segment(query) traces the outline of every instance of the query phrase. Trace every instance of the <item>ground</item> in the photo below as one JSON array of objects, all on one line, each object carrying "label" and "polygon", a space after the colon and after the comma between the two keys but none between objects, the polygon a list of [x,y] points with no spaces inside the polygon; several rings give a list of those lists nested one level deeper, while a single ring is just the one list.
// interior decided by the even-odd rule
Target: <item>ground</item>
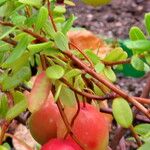
[{"label": "ground", "polygon": [[95,33],[108,37],[114,37],[123,39],[128,38],[128,32],[130,28],[134,25],[141,27],[143,27],[143,18],[145,13],[150,11],[150,1],[146,0],[112,0],[112,3],[108,5],[100,7],[96,7],[96,8],[84,5],[79,2],[79,0],[75,0],[77,7],[70,7],[68,11],[68,13],[74,13],[78,18],[75,22],[74,26],[78,26],[83,27],[92,31]]}]

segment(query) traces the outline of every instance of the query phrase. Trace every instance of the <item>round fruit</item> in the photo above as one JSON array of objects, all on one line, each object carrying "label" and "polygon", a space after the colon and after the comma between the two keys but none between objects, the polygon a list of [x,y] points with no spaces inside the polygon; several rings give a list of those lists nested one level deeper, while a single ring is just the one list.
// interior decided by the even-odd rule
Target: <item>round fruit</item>
[{"label": "round fruit", "polygon": [[[75,119],[73,127],[72,126],[73,132],[80,142],[85,146],[86,150],[103,150],[107,149],[108,142],[109,136],[109,132],[108,121],[106,120],[104,115],[97,110],[94,106],[88,104],[87,103],[85,108],[82,104],[80,104],[80,111],[76,119]],[[60,120],[58,130],[58,137],[59,137],[63,138],[66,133],[66,128],[62,120]],[[77,110],[75,106],[74,108],[65,108],[65,112],[69,121],[71,122],[72,119]],[[72,140],[74,142],[72,138],[71,138],[69,134],[67,138],[68,140]]]},{"label": "round fruit", "polygon": [[59,111],[56,104],[52,101],[51,100],[47,100],[38,111],[34,112],[29,119],[29,128],[31,133],[33,137],[38,143],[43,144],[47,143],[50,139],[58,137],[57,136],[57,120],[58,120],[60,116]]},{"label": "round fruit", "polygon": [[41,150],[81,150],[81,148],[75,144],[70,141],[61,139],[53,139],[49,141],[49,142],[42,146]]},{"label": "round fruit", "polygon": [[107,4],[112,1],[110,0],[82,0],[85,4],[93,6],[99,6]]}]

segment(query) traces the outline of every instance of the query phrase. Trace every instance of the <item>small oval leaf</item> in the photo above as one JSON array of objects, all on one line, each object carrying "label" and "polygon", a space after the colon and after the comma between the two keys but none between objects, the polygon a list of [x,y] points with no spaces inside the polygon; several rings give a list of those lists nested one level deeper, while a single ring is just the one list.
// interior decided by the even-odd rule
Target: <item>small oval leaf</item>
[{"label": "small oval leaf", "polygon": [[53,66],[47,68],[46,72],[47,76],[51,79],[60,79],[64,74],[64,70],[61,66],[57,65],[53,65]]},{"label": "small oval leaf", "polygon": [[116,76],[114,72],[111,68],[112,67],[105,67],[103,71],[105,76],[111,81],[114,82],[116,81]]},{"label": "small oval leaf", "polygon": [[134,55],[131,60],[131,64],[136,70],[143,71],[144,69],[144,63],[140,58],[135,55]]},{"label": "small oval leaf", "polygon": [[139,148],[136,150],[149,150],[150,146],[150,142],[147,142],[144,144]]},{"label": "small oval leaf", "polygon": [[54,40],[56,45],[60,50],[64,51],[69,50],[68,41],[67,35],[66,37],[62,32],[57,32],[54,37]]},{"label": "small oval leaf", "polygon": [[121,98],[117,98],[113,100],[112,108],[114,117],[118,124],[125,128],[128,128],[132,125],[133,117],[132,111],[128,103],[125,99]]},{"label": "small oval leaf", "polygon": [[32,113],[38,110],[44,102],[46,100],[47,100],[51,87],[51,85],[50,81],[46,75],[46,74],[47,73],[43,72],[38,75],[37,76],[32,89],[30,95],[28,97],[28,107],[31,113],[32,111]]},{"label": "small oval leaf", "polygon": [[46,22],[48,17],[48,11],[44,6],[40,8],[39,13],[37,17],[37,18],[35,25],[35,32],[39,31],[43,26]]},{"label": "small oval leaf", "polygon": [[150,35],[150,13],[146,13],[144,19],[146,29],[148,34]]},{"label": "small oval leaf", "polygon": [[149,131],[150,133],[150,124],[144,123],[146,124],[140,124],[135,126],[134,128],[136,133],[140,135],[146,135]]},{"label": "small oval leaf", "polygon": [[132,27],[129,32],[129,36],[131,40],[135,41],[136,40],[142,40],[146,39],[145,35],[144,34],[141,30],[141,29],[135,26],[136,27]]}]

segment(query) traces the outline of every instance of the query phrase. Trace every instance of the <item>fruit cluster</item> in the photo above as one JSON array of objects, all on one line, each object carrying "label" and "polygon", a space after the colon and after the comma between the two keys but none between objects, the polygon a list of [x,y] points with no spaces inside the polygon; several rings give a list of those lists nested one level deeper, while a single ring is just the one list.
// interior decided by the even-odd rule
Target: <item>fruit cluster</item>
[{"label": "fruit cluster", "polygon": [[[29,119],[29,127],[32,135],[36,141],[42,145],[43,145],[41,150],[82,150],[82,149],[79,144],[76,143],[70,134],[69,134],[63,119],[60,113],[56,103],[54,101],[52,94],[50,94],[48,99],[43,103],[37,111],[33,112],[30,118]],[[107,148],[109,136],[108,125],[108,123],[104,115],[105,114],[100,113],[95,107],[90,104],[80,102],[80,107],[74,106],[73,107],[69,106],[64,106],[63,111],[72,127],[72,132],[81,144],[86,150],[106,150]],[[73,119],[76,114],[76,113],[78,109],[78,114],[73,123],[72,122]],[[38,79],[34,81],[36,86],[37,85],[36,81],[41,81]],[[33,92],[37,87],[33,86]],[[40,78],[41,75],[40,75],[36,78]]]}]

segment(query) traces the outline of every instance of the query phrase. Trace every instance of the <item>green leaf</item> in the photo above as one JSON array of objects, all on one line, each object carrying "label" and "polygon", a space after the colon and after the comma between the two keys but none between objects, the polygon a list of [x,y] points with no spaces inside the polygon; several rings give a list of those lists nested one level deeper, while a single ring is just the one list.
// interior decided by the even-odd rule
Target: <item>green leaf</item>
[{"label": "green leaf", "polygon": [[146,55],[145,58],[146,62],[150,65],[150,55]]},{"label": "green leaf", "polygon": [[6,115],[6,120],[10,120],[9,121],[13,119],[19,115],[24,111],[27,109],[27,102],[26,98],[22,93],[22,97],[19,97],[22,99],[10,109],[9,110]]},{"label": "green leaf", "polygon": [[16,28],[17,27],[12,27],[14,28],[11,28],[2,35],[0,36],[0,40],[1,40],[8,35],[13,32]]},{"label": "green leaf", "polygon": [[127,54],[122,48],[118,47],[119,48],[116,48],[112,50],[108,53],[104,59],[104,61],[111,62],[125,60],[126,59],[128,55]]},{"label": "green leaf", "polygon": [[11,68],[12,70],[12,72],[16,72],[17,71],[21,68],[25,66],[28,62],[30,55],[30,53],[29,52],[25,52],[24,54],[12,63],[4,65],[2,66],[5,68]]},{"label": "green leaf", "polygon": [[1,6],[8,0],[1,0],[0,2],[0,6]]},{"label": "green leaf", "polygon": [[69,71],[65,74],[65,78],[70,79],[68,78],[72,78],[81,74],[82,74],[82,71],[78,69],[73,69]]},{"label": "green leaf", "polygon": [[55,103],[58,99],[60,94],[63,84],[61,83],[60,82],[59,86],[56,87],[56,92],[54,97]]},{"label": "green leaf", "polygon": [[9,108],[8,104],[8,100],[6,96],[7,95],[2,94],[4,95],[1,95],[0,102],[0,119],[3,118],[4,119]]},{"label": "green leaf", "polygon": [[150,13],[146,13],[144,17],[145,26],[148,34],[150,35]]},{"label": "green leaf", "polygon": [[61,89],[60,96],[59,97],[64,105],[70,106],[74,106],[76,102],[76,100],[74,92],[67,87],[65,86],[64,85]]},{"label": "green leaf", "polygon": [[145,40],[146,38],[144,34],[141,30],[141,29],[135,26],[136,27],[132,27],[129,32],[129,36],[131,40],[135,41],[136,40]]},{"label": "green leaf", "polygon": [[21,57],[21,56],[24,52],[26,49],[29,42],[28,36],[26,36],[24,35],[20,40],[18,44],[13,50],[9,57],[8,58],[4,63],[4,64],[1,66],[6,67],[15,61],[20,57]]},{"label": "green leaf", "polygon": [[37,17],[37,19],[35,25],[35,32],[39,31],[43,26],[46,22],[48,18],[48,12],[47,8],[45,8],[44,6],[40,8],[39,13]]},{"label": "green leaf", "polygon": [[9,44],[5,43],[0,43],[0,52],[5,52],[10,50],[11,48],[11,46]]},{"label": "green leaf", "polygon": [[95,67],[96,72],[98,73],[102,72],[105,67],[105,65],[101,62],[100,62],[96,64]]},{"label": "green leaf", "polygon": [[131,64],[136,70],[143,71],[144,69],[144,63],[140,58],[135,55],[134,55],[131,60]]},{"label": "green leaf", "polygon": [[112,109],[114,117],[118,124],[125,128],[129,128],[132,124],[133,120],[133,116],[132,111],[127,101],[122,98],[117,98],[113,100]]},{"label": "green leaf", "polygon": [[13,15],[11,18],[12,23],[16,25],[17,26],[22,26],[24,23],[26,19],[26,18],[27,17],[23,16],[20,15],[16,13],[14,14]]},{"label": "green leaf", "polygon": [[9,150],[7,148],[1,145],[0,146],[0,150]]},{"label": "green leaf", "polygon": [[18,0],[19,2],[27,5],[38,7],[40,7],[42,3],[42,0]]},{"label": "green leaf", "polygon": [[144,123],[145,124],[140,124],[135,126],[134,128],[136,133],[142,136],[142,135],[146,135],[149,131],[150,133],[150,124]]},{"label": "green leaf", "polygon": [[139,148],[136,150],[149,150],[150,146],[150,142],[148,142],[144,144]]},{"label": "green leaf", "polygon": [[74,89],[75,88],[81,91],[85,88],[85,84],[83,80],[81,75],[79,75],[75,77],[74,85]]},{"label": "green leaf", "polygon": [[67,35],[66,37],[62,32],[59,32],[59,31],[55,34],[54,39],[55,43],[58,48],[63,51],[69,50],[68,41]]},{"label": "green leaf", "polygon": [[52,48],[50,47],[54,46],[54,43],[50,41],[48,42],[37,44],[32,44],[27,47],[30,51],[32,55],[33,54],[38,53],[42,51],[42,50],[46,50]]},{"label": "green leaf", "polygon": [[62,67],[58,65],[55,65],[51,66],[46,69],[46,73],[49,78],[52,79],[59,79],[64,75],[64,71],[63,67]]},{"label": "green leaf", "polygon": [[65,17],[66,16],[62,15],[58,17],[56,17],[54,18],[54,22],[57,23],[64,23],[65,21]]},{"label": "green leaf", "polygon": [[64,5],[56,5],[54,9],[53,10],[54,13],[57,14],[64,14],[66,11],[66,7],[65,9]]},{"label": "green leaf", "polygon": [[48,21],[44,24],[43,29],[44,31],[47,35],[48,36],[53,39],[54,39],[54,37],[56,33],[51,22],[49,21]]},{"label": "green leaf", "polygon": [[100,58],[94,53],[92,52],[94,51],[88,50],[85,51],[87,55],[93,63],[95,65],[99,63],[100,62]]},{"label": "green leaf", "polygon": [[150,41],[148,40],[138,40],[134,41],[129,41],[125,42],[126,46],[130,49],[133,49],[136,54],[139,54],[144,52],[145,51],[149,51],[150,49]]},{"label": "green leaf", "polygon": [[25,98],[23,93],[19,91],[16,91],[12,93],[13,97],[14,104],[16,104],[20,102],[21,100]]},{"label": "green leaf", "polygon": [[28,80],[31,75],[31,73],[30,68],[26,67],[21,68],[18,72],[17,71],[14,75],[13,73],[13,76],[9,76],[5,77],[3,81],[2,82],[2,89],[5,91],[11,90],[12,89],[18,86],[18,85],[26,80]]},{"label": "green leaf", "polygon": [[62,28],[62,32],[65,34],[70,30],[72,26],[75,19],[74,15],[71,15],[71,16],[64,24]]},{"label": "green leaf", "polygon": [[115,82],[116,80],[116,76],[114,72],[111,68],[112,67],[105,67],[103,71],[104,74],[110,81]]}]

